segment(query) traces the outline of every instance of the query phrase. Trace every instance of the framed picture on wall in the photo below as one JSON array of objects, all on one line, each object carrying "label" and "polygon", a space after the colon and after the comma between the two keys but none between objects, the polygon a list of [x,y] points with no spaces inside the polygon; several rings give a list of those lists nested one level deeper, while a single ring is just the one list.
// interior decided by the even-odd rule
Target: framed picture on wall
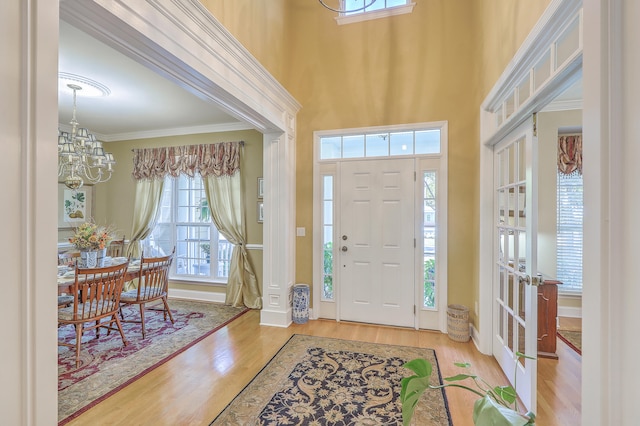
[{"label": "framed picture on wall", "polygon": [[264,204],[262,201],[258,201],[257,204],[257,222],[259,223],[263,223],[264,219]]},{"label": "framed picture on wall", "polygon": [[58,228],[73,228],[91,219],[92,218],[93,186],[86,185],[79,189],[69,189],[64,184],[58,183]]},{"label": "framed picture on wall", "polygon": [[264,179],[261,177],[260,176],[257,180],[257,197],[260,199],[262,199],[264,195]]}]

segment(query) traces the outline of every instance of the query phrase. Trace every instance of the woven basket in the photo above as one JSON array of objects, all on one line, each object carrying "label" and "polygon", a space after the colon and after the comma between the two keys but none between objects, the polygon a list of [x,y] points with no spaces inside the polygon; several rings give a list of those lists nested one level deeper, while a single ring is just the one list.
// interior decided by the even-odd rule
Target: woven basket
[{"label": "woven basket", "polygon": [[447,320],[448,335],[451,340],[458,342],[466,342],[470,339],[469,328],[469,310],[465,305],[448,305],[447,313],[448,321]]}]

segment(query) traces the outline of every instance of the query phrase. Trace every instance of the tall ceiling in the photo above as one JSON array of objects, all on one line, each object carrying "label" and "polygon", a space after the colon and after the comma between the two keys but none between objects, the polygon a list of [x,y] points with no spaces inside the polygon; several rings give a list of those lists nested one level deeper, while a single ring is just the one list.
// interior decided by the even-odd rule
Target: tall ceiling
[{"label": "tall ceiling", "polygon": [[[96,81],[109,89],[110,95],[99,97],[85,97],[82,91],[78,92],[76,117],[81,127],[86,127],[104,142],[151,137],[210,132],[249,128],[249,126],[232,117],[210,101],[200,98],[130,58],[61,20],[60,25],[59,72],[76,75]],[[59,88],[59,121],[61,130],[68,130],[72,115],[73,93],[63,84]],[[570,104],[580,102],[582,94],[581,81],[578,81],[558,98],[559,103]]]},{"label": "tall ceiling", "polygon": [[[207,100],[201,99],[160,75],[65,22],[60,21],[59,72],[76,75],[96,81],[109,89],[110,93],[106,96],[92,97],[82,96],[83,92],[78,91],[76,118],[81,127],[86,127],[101,140],[110,141],[169,135],[209,132],[248,127]],[[67,130],[72,114],[73,96],[71,90],[62,83],[59,88],[59,122],[62,130]]]}]

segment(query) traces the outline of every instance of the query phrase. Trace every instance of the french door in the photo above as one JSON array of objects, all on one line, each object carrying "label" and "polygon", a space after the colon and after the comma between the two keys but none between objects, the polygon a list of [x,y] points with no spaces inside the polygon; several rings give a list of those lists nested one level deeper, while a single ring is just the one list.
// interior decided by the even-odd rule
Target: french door
[{"label": "french door", "polygon": [[386,159],[379,160],[345,161],[340,163],[340,202],[338,248],[340,319],[354,321],[409,327],[415,327],[414,253],[415,248],[415,159]]},{"label": "french door", "polygon": [[533,131],[535,118],[531,117],[494,147],[494,204],[495,236],[493,293],[494,297],[493,354],[512,384],[517,383],[517,392],[527,409],[536,410],[536,384],[537,360],[519,357],[518,352],[534,358],[537,354],[537,213],[537,178],[537,141]]}]

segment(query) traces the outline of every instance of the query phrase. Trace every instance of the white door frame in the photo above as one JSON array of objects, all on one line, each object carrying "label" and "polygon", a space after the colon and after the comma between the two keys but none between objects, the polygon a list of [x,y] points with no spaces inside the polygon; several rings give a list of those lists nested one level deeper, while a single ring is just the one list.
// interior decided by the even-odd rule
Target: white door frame
[{"label": "white door frame", "polygon": [[[326,136],[410,130],[419,130],[427,128],[439,129],[441,133],[440,144],[440,154],[413,156],[416,160],[416,171],[418,175],[424,170],[432,170],[437,172],[438,178],[437,190],[438,194],[438,201],[437,222],[439,231],[436,236],[437,254],[436,277],[438,297],[436,310],[417,309],[415,324],[415,329],[424,328],[424,323],[437,323],[437,329],[443,333],[447,333],[448,276],[447,272],[448,258],[447,254],[448,224],[447,216],[448,198],[448,121],[443,121],[433,122],[347,129],[319,131],[314,132],[313,211],[313,275],[312,308],[310,312],[310,318],[319,319],[319,309],[315,309],[320,305],[323,278],[322,251],[322,225],[321,221],[322,197],[322,174],[331,174],[335,179],[339,179],[337,163],[340,159],[333,161],[320,161],[320,138]],[[339,307],[340,299],[335,302],[335,318],[339,320]],[[334,209],[340,209],[339,203],[334,195]],[[423,230],[419,230],[416,220],[416,235],[420,235]],[[432,314],[436,312],[439,316],[434,322]],[[416,284],[416,293],[420,290]]]},{"label": "white door frame", "polygon": [[[546,53],[555,51],[555,43],[559,36],[576,21],[582,29],[583,24],[581,2],[577,0],[554,0],[547,9],[521,47],[483,103],[480,112],[481,129],[480,150],[480,220],[479,247],[494,246],[493,223],[493,146],[517,127],[535,112],[540,110],[580,77],[582,66],[582,41],[580,37],[576,51],[561,64],[550,63],[551,72],[544,84],[533,85],[534,68]],[[492,354],[492,341],[493,299],[491,290],[493,279],[493,253],[488,250],[479,250],[479,330],[476,343],[480,351],[485,354]],[[531,78],[530,95],[527,99],[520,100],[508,116],[505,106],[507,100],[518,99],[518,86],[527,78]]]}]

